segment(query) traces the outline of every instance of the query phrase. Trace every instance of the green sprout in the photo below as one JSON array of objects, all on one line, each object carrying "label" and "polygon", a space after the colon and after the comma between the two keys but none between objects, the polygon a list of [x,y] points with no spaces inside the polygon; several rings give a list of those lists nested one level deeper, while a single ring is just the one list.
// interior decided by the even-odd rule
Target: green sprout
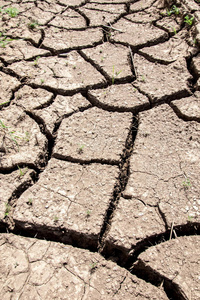
[{"label": "green sprout", "polygon": [[11,17],[13,18],[17,16],[19,12],[18,12],[17,8],[11,7],[9,8],[7,8],[3,11],[6,13]]},{"label": "green sprout", "polygon": [[25,134],[25,139],[24,137],[25,141],[29,142],[28,141],[30,140],[30,133],[26,131]]},{"label": "green sprout", "polygon": [[0,103],[0,106],[4,105],[9,103],[11,101],[8,101]]},{"label": "green sprout", "polygon": [[112,84],[114,84],[116,77],[123,71],[121,70],[117,72],[116,70],[116,73],[113,65],[113,73],[112,80]]},{"label": "green sprout", "polygon": [[24,176],[27,171],[28,168],[25,168],[24,171],[17,165],[18,168],[20,173],[20,176]]},{"label": "green sprout", "polygon": [[183,184],[182,182],[184,189],[189,189],[190,186],[191,188],[191,183],[189,178],[186,178],[184,182],[183,180]]},{"label": "green sprout", "polygon": [[12,140],[16,145],[18,149],[19,152],[19,145],[16,139],[16,138],[20,138],[19,136],[15,135],[15,131],[9,131],[8,127],[0,120],[0,129],[1,127],[4,133],[4,136],[8,139]]},{"label": "green sprout", "polygon": [[174,4],[170,10],[166,10],[168,11],[166,12],[168,16],[171,16],[173,14],[178,15],[180,13],[180,9],[175,5]]},{"label": "green sprout", "polygon": [[59,219],[56,215],[54,218],[54,222],[57,223]]},{"label": "green sprout", "polygon": [[0,119],[0,125],[3,129],[7,129],[8,128]]},{"label": "green sprout", "polygon": [[94,272],[97,267],[97,263],[95,262],[94,262],[90,264],[90,271],[91,273]]},{"label": "green sprout", "polygon": [[14,40],[10,38],[8,38],[5,36],[1,36],[0,45],[1,48],[5,48],[7,44],[11,42],[12,41]]},{"label": "green sprout", "polygon": [[194,16],[190,17],[187,15],[186,14],[184,21],[186,23],[190,26],[192,26],[194,20]]},{"label": "green sprout", "polygon": [[34,61],[33,64],[36,68],[38,66],[38,62],[40,58],[40,56],[37,56]]},{"label": "green sprout", "polygon": [[172,30],[173,30],[175,36],[177,33],[176,28],[172,26]]},{"label": "green sprout", "polygon": [[7,204],[6,202],[5,207],[6,205],[5,216],[8,216],[11,209],[11,207],[8,202]]},{"label": "green sprout", "polygon": [[27,24],[29,25],[27,25],[30,30],[34,30],[38,25],[39,27],[39,23],[37,21],[33,21],[29,23]]},{"label": "green sprout", "polygon": [[29,197],[27,204],[31,206],[32,206],[33,202],[34,201],[30,198]]},{"label": "green sprout", "polygon": [[78,149],[78,153],[81,154],[82,154],[84,149],[85,145],[80,145]]},{"label": "green sprout", "polygon": [[188,222],[192,222],[194,217],[189,215],[188,218]]},{"label": "green sprout", "polygon": [[91,213],[91,211],[89,210],[87,210],[87,217],[90,217]]}]

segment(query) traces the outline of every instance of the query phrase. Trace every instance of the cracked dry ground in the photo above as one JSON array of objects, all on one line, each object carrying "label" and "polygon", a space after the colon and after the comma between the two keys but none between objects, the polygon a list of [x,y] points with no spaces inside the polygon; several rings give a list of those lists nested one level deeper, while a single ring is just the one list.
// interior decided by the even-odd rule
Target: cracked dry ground
[{"label": "cracked dry ground", "polygon": [[166,15],[167,7],[161,1],[149,0],[130,1],[126,0],[20,0],[0,1],[1,10],[0,21],[0,77],[1,81],[0,106],[0,299],[9,299],[182,299],[195,300],[200,299],[200,174],[200,69],[199,38],[194,25],[190,27],[183,21],[185,13],[194,13],[197,20],[200,10],[198,4],[192,0],[177,4],[181,14]]}]

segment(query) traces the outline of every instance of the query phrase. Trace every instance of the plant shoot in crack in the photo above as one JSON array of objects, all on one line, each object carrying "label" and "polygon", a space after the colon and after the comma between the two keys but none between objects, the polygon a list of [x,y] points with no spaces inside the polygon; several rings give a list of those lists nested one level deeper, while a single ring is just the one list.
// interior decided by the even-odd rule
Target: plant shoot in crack
[{"label": "plant shoot in crack", "polygon": [[6,202],[5,207],[6,207],[5,212],[5,217],[9,215],[11,208],[11,207],[8,202],[7,204]]},{"label": "plant shoot in crack", "polygon": [[3,120],[0,120],[0,128],[3,132],[3,135],[1,148],[5,148],[5,152],[8,151],[9,153],[9,147],[6,146],[6,140],[11,140],[12,142],[12,147],[17,146],[17,151],[19,151],[19,145],[16,139],[16,138],[20,138],[19,136],[15,134],[15,131],[10,131],[8,127],[1,121]]},{"label": "plant shoot in crack", "polygon": [[171,16],[172,14],[179,15],[180,11],[180,9],[175,5],[173,5],[170,10],[166,10],[168,11],[166,12],[168,16]]},{"label": "plant shoot in crack", "polygon": [[194,21],[194,16],[191,16],[191,17],[187,15],[186,15],[184,19],[184,22],[190,26],[192,26]]},{"label": "plant shoot in crack", "polygon": [[6,48],[6,45],[10,43],[12,41],[14,40],[11,38],[7,38],[7,36],[5,36],[1,31],[0,33],[0,47],[2,48]]},{"label": "plant shoot in crack", "polygon": [[40,26],[39,25],[38,21],[34,20],[29,23],[27,25],[30,31],[31,29],[32,31],[38,27],[36,26]]},{"label": "plant shoot in crack", "polygon": [[18,170],[19,168],[20,177],[24,176],[26,173],[28,169],[29,168],[25,168],[23,171],[17,164]]},{"label": "plant shoot in crack", "polygon": [[182,182],[184,183],[182,183],[185,190],[189,189],[191,187],[191,183],[189,178],[187,178]]},{"label": "plant shoot in crack", "polygon": [[38,62],[40,58],[40,56],[37,56],[34,61],[33,64],[33,66],[38,67]]},{"label": "plant shoot in crack", "polygon": [[2,144],[0,148],[2,152],[2,149],[4,149],[3,153],[4,152],[10,152],[11,148],[16,151],[19,152],[19,142],[16,140],[21,140],[21,143],[28,143],[30,139],[30,133],[26,131],[25,134],[20,132],[16,132],[16,131],[11,129],[7,126],[6,126],[2,120],[0,120],[0,132],[2,132],[3,133]]},{"label": "plant shoot in crack", "polygon": [[113,71],[112,80],[112,84],[114,84],[116,78],[122,71],[123,70],[117,71],[119,72],[115,71],[115,67],[113,65]]},{"label": "plant shoot in crack", "polygon": [[77,154],[82,154],[84,150],[85,145],[80,145],[77,151],[79,153]]},{"label": "plant shoot in crack", "polygon": [[12,18],[16,17],[19,13],[18,9],[14,7],[9,7],[5,9],[0,8],[0,13],[6,13]]}]

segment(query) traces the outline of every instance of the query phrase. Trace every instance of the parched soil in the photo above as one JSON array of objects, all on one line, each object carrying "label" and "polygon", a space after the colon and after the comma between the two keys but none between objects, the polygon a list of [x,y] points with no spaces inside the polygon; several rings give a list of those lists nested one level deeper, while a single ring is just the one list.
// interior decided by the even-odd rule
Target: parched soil
[{"label": "parched soil", "polygon": [[84,300],[103,299],[200,300],[200,123],[200,7],[198,1],[190,0],[179,1],[145,0],[21,0],[0,1],[0,234],[0,299],[71,299]]}]

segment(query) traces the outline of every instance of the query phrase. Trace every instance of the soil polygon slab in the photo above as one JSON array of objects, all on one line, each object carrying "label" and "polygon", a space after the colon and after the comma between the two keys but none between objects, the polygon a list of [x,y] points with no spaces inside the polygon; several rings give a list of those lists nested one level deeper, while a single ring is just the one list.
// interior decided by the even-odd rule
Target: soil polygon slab
[{"label": "soil polygon slab", "polygon": [[195,74],[195,75],[199,77],[200,75],[200,54],[196,55],[198,56],[192,58],[192,60],[191,67],[192,67]]},{"label": "soil polygon slab", "polygon": [[[55,14],[59,14],[65,9],[67,8],[65,6],[61,5],[58,4],[58,1],[55,0],[51,1],[53,0],[48,1],[50,0],[46,1],[38,1],[37,6],[42,10],[45,12],[50,12]],[[71,4],[67,3],[66,2],[71,2],[68,0],[66,1],[65,2],[66,5],[67,6]],[[77,0],[73,0],[74,4],[76,1]],[[63,1],[59,1],[60,3]]]},{"label": "soil polygon slab", "polygon": [[41,134],[38,124],[25,114],[21,108],[13,106],[0,110],[0,118],[1,122],[0,127],[0,143],[1,147],[0,158],[0,169],[8,169],[13,167],[19,164],[32,164],[36,166],[40,166],[44,163],[47,140],[43,134]]},{"label": "soil polygon slab", "polygon": [[181,237],[168,241],[156,246],[150,248],[144,252],[139,256],[139,262],[135,263],[142,267],[144,273],[147,268],[151,273],[151,270],[175,284],[179,293],[179,297],[183,299],[189,299],[193,300],[200,299],[200,272],[199,274],[200,266],[200,254],[199,250],[200,246],[200,238],[197,234],[197,236],[187,236]]},{"label": "soil polygon slab", "polygon": [[[89,59],[93,61],[94,64],[98,66],[102,69],[104,73],[106,78],[111,82],[114,83],[120,81],[124,81],[129,80],[134,77],[133,76],[130,65],[129,64],[129,50],[127,47],[120,45],[116,45],[109,43],[105,43],[103,44],[98,46],[94,48],[82,50],[82,54],[83,52]],[[119,59],[120,56],[120,61]]]},{"label": "soil polygon slab", "polygon": [[127,137],[131,126],[132,114],[128,113],[108,112],[95,107],[84,112],[80,112],[71,116],[63,120],[59,129],[53,153],[53,156],[58,158],[76,160],[84,162],[93,161],[99,161],[119,163],[122,154],[125,147]]},{"label": "soil polygon slab", "polygon": [[21,237],[10,234],[1,234],[0,241],[0,254],[2,258],[0,262],[1,274],[0,281],[2,298],[6,299],[10,298],[11,292],[13,297],[23,299],[34,299],[38,300],[42,298],[49,300],[52,299],[73,299],[77,300],[81,299],[85,300],[100,299],[118,300],[123,299],[152,299],[167,300],[165,293],[160,289],[132,275],[126,270],[118,266],[114,263],[106,260],[97,253],[92,253],[87,250],[80,249],[58,243]]},{"label": "soil polygon slab", "polygon": [[158,12],[154,6],[152,13],[150,10],[145,10],[129,14],[125,17],[123,18],[134,23],[143,24],[151,23],[157,21],[160,17],[159,13]]},{"label": "soil polygon slab", "polygon": [[195,11],[199,11],[199,7],[198,3],[194,2],[196,1],[187,0],[183,0],[184,6],[185,6],[191,11],[194,13]]},{"label": "soil polygon slab", "polygon": [[94,3],[96,3],[104,5],[104,4],[108,4],[109,2],[110,5],[115,4],[113,5],[117,4],[126,3],[130,1],[128,0],[109,0],[111,1],[105,0],[93,0],[89,2]]},{"label": "soil polygon slab", "polygon": [[98,28],[90,28],[83,30],[66,30],[62,29],[52,26],[48,27],[50,28],[45,29],[45,35],[44,39],[41,45],[50,50],[58,51],[77,48],[77,49],[82,48],[93,45],[101,40],[103,35],[101,30]]},{"label": "soil polygon slab", "polygon": [[190,57],[194,50],[194,48],[189,46],[186,42],[184,34],[181,32],[182,33],[178,33],[175,37],[173,37],[166,42],[154,46],[148,47],[142,48],[144,49],[139,50],[139,53],[142,53],[143,55],[148,57],[159,62],[167,63],[171,63],[181,58],[186,58]]},{"label": "soil polygon slab", "polygon": [[22,188],[28,184],[32,183],[31,175],[34,175],[34,171],[33,170],[29,170],[26,168],[20,168],[20,169],[9,174],[0,174],[0,222],[5,216],[9,216],[10,211],[11,207],[8,202],[16,190]]},{"label": "soil polygon slab", "polygon": [[120,198],[119,203],[113,217],[110,228],[105,240],[107,248],[112,247],[122,249],[123,252],[127,253],[139,243],[148,237],[153,236],[165,231],[165,226],[163,221],[158,212],[158,209],[155,207],[146,205],[143,202],[136,198],[128,199]]},{"label": "soil polygon slab", "polygon": [[[0,21],[1,30],[2,32],[6,32],[6,35],[11,36],[14,38],[27,39],[32,41],[37,44],[38,44],[39,41],[41,37],[41,32],[39,28],[38,27],[33,30],[30,30],[28,25],[30,22],[30,20],[28,18],[24,17],[21,15],[15,16],[17,17],[12,18],[7,15],[4,15]],[[18,23],[19,25],[19,26],[17,25]]]},{"label": "soil polygon slab", "polygon": [[86,0],[59,0],[59,4],[60,3],[67,7],[70,6],[78,6],[86,2],[84,1]]},{"label": "soil polygon slab", "polygon": [[20,84],[20,82],[15,78],[2,72],[0,72],[0,91],[1,89],[0,98],[0,103],[2,103],[9,102],[11,98],[12,94],[12,91],[16,89]]},{"label": "soil polygon slab", "polygon": [[195,120],[199,122],[200,120],[200,92],[196,91],[193,96],[185,98],[183,98],[179,100],[172,101],[171,104],[172,106],[178,114],[179,115],[182,117],[183,117],[188,120]]},{"label": "soil polygon slab", "polygon": [[124,5],[125,4],[113,5],[103,4],[93,3],[89,3],[84,6],[80,8],[81,13],[82,12],[89,18],[90,22],[90,26],[99,26],[103,24],[108,24],[114,22],[114,21],[118,16],[124,12],[125,12]]},{"label": "soil polygon slab", "polygon": [[[22,14],[27,21],[28,28],[30,24],[34,23],[36,27],[36,28],[40,28],[40,25],[44,25],[54,17],[56,15],[51,11],[46,11],[43,9],[38,8],[40,7],[32,7],[31,9],[23,13]],[[64,8],[60,8],[60,12],[62,9]]]},{"label": "soil polygon slab", "polygon": [[164,65],[150,62],[145,59],[137,54],[134,54],[134,64],[137,74],[137,79],[133,85],[141,91],[148,95],[151,98],[152,102],[156,102],[165,100],[169,97],[176,96],[177,94],[186,95],[191,94],[188,85],[188,80],[192,78],[188,71],[185,59],[180,59],[169,65]]},{"label": "soil polygon slab", "polygon": [[[22,194],[17,203],[13,216],[15,221],[20,227],[27,228],[44,230],[44,227],[52,233],[57,232],[62,235],[61,227],[65,232],[61,238],[71,243],[77,236],[77,242],[84,247],[90,245],[97,245],[97,242],[108,206],[111,199],[118,174],[118,168],[114,166],[104,165],[99,164],[83,165],[52,159],[45,170],[41,175],[39,181]],[[32,206],[27,204],[28,199],[32,199]]]},{"label": "soil polygon slab", "polygon": [[197,80],[198,78],[196,85],[195,85],[197,90],[200,90],[200,78],[199,80],[200,74],[200,55],[198,54],[195,58],[194,56],[191,63],[191,67],[196,77]]},{"label": "soil polygon slab", "polygon": [[33,113],[37,116],[38,116],[42,119],[46,126],[46,128],[50,134],[52,134],[54,129],[55,125],[56,124],[62,120],[62,118],[70,115],[75,112],[78,112],[80,108],[81,109],[85,109],[91,107],[91,104],[80,94],[76,94],[76,95],[69,97],[71,96],[64,96],[58,95],[54,101],[51,105],[45,108],[36,110]]},{"label": "soil polygon slab", "polygon": [[112,40],[110,41],[121,43],[125,45],[130,45],[133,47],[140,47],[150,45],[153,43],[157,43],[163,41],[167,38],[168,34],[162,30],[157,28],[150,24],[139,24],[126,20],[122,18],[116,23],[115,23],[114,27],[121,31],[115,31],[112,35],[110,39]]},{"label": "soil polygon slab", "polygon": [[104,77],[93,67],[87,62],[76,52],[72,50],[65,58],[61,57],[43,57],[39,58],[36,65],[32,62],[28,62],[23,61],[15,63],[9,66],[9,67],[21,76],[23,77],[27,77],[29,82],[37,85],[38,86],[43,86],[52,88],[63,93],[67,91],[75,91],[83,89],[91,86],[100,84],[104,81]]},{"label": "soil polygon slab", "polygon": [[171,17],[166,17],[156,22],[156,25],[160,27],[161,29],[165,30],[171,34],[175,34],[174,38],[175,36],[176,38],[176,34],[181,28],[181,22],[183,21],[179,20],[181,21],[180,24],[176,22],[176,20]]},{"label": "soil polygon slab", "polygon": [[97,105],[106,109],[114,110],[119,111],[131,111],[134,113],[138,112],[138,110],[150,108],[150,104],[148,98],[144,95],[138,92],[139,91],[135,88],[134,88],[132,84],[124,84],[122,85],[112,85],[107,88],[103,89],[92,90],[88,92],[88,95],[91,100]]},{"label": "soil polygon slab", "polygon": [[130,162],[130,176],[124,193],[124,197],[133,198],[137,199],[148,205],[158,206],[164,216],[167,226],[171,228],[171,224],[178,225],[186,224],[189,220],[200,222],[200,210],[198,177],[200,164],[200,149],[199,140],[200,124],[193,121],[189,122],[185,122],[178,118],[171,108],[167,105],[163,105],[146,112],[140,113],[140,122],[138,134],[135,142],[134,149]]},{"label": "soil polygon slab", "polygon": [[25,85],[15,93],[15,99],[11,102],[16,105],[19,106],[25,110],[28,110],[37,109],[43,106],[45,107],[51,100],[53,96],[53,94],[45,90],[40,88],[34,89],[26,85]]},{"label": "soil polygon slab", "polygon": [[141,11],[153,5],[155,1],[156,0],[140,0],[138,1],[130,4],[130,11],[137,12],[137,11]]},{"label": "soil polygon slab", "polygon": [[64,13],[58,15],[50,22],[47,24],[52,25],[57,27],[68,28],[66,29],[75,28],[81,28],[86,27],[86,23],[84,18],[78,13],[75,11],[71,9],[67,9]]},{"label": "soil polygon slab", "polygon": [[2,49],[0,56],[2,58],[8,63],[11,63],[15,61],[26,59],[30,59],[33,57],[43,55],[47,53],[47,51],[42,49],[38,49],[38,48],[32,46],[30,42],[25,41],[21,39],[17,40],[13,40],[7,44],[5,48]]}]

